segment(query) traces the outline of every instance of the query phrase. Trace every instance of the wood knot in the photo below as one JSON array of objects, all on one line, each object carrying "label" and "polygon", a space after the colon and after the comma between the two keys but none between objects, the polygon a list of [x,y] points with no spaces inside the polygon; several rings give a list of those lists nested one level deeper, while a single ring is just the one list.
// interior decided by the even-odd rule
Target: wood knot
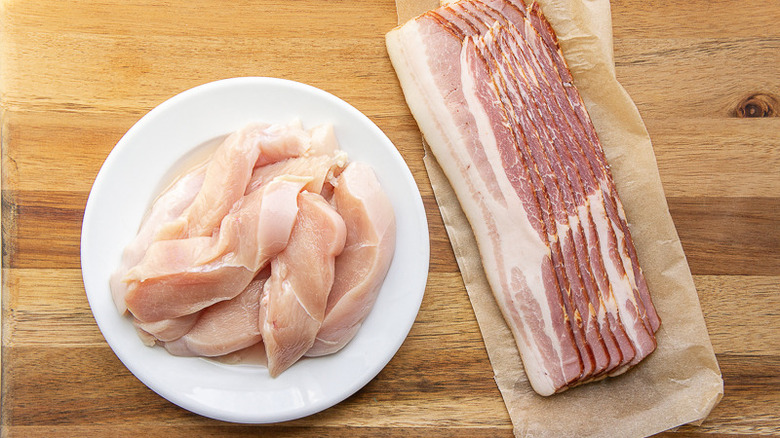
[{"label": "wood knot", "polygon": [[768,94],[757,93],[744,98],[738,105],[735,111],[735,115],[741,118],[752,117],[771,117],[780,115],[780,103],[776,97]]}]

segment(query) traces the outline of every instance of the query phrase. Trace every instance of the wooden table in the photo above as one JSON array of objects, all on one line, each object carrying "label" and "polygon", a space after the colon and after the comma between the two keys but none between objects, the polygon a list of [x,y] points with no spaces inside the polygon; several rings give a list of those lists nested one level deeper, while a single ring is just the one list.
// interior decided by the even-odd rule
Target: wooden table
[{"label": "wooden table", "polygon": [[[510,424],[422,162],[420,135],[404,101],[384,47],[383,35],[397,23],[394,1],[215,1],[163,2],[143,0],[4,1],[0,5],[0,89],[2,93],[2,167],[3,171],[2,418],[3,436],[214,436],[259,434],[317,436],[511,436]],[[407,341],[387,367],[363,389],[339,405],[305,419],[263,428],[228,424],[196,416],[162,399],[133,377],[112,353],[98,330],[85,298],[79,263],[80,226],[87,195],[102,162],[123,133],[147,111],[178,92],[209,81],[236,76],[275,76],[309,83],[341,97],[369,116],[394,142],[412,170],[424,198],[431,232],[431,267],[425,299]],[[673,2],[626,0],[612,2],[617,75],[636,102],[649,130],[671,210],[690,263],[710,333],[725,379],[725,397],[701,427],[684,427],[669,435],[699,436],[710,435],[780,434],[780,135],[780,3],[762,0]]]}]

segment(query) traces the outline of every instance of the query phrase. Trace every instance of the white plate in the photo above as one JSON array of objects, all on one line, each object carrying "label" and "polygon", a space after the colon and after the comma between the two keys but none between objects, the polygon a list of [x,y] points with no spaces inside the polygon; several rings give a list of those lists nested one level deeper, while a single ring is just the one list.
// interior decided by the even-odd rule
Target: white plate
[{"label": "white plate", "polygon": [[[304,84],[273,78],[233,78],[206,84],[181,93],[153,109],[132,127],[109,154],[96,178],[86,206],[82,228],[81,247],[82,272],[86,293],[97,324],[114,353],[137,378],[164,398],[195,413],[220,420],[244,423],[269,423],[295,419],[321,411],[347,398],[373,379],[390,360],[404,341],[418,313],[427,279],[429,259],[429,240],[426,216],[418,189],[408,168],[392,143],[368,118],[353,107],[331,94]],[[264,367],[247,365],[225,365],[207,359],[174,357],[159,347],[150,348],[142,345],[130,321],[119,315],[112,301],[108,283],[110,275],[118,266],[123,248],[134,237],[144,213],[173,168],[191,151],[203,144],[241,128],[251,121],[287,122],[298,117],[306,128],[322,123],[332,123],[341,146],[353,161],[362,161],[372,165],[394,206],[397,224],[397,244],[393,261],[374,308],[354,339],[341,351],[330,356],[303,359],[276,378],[271,378]]]}]

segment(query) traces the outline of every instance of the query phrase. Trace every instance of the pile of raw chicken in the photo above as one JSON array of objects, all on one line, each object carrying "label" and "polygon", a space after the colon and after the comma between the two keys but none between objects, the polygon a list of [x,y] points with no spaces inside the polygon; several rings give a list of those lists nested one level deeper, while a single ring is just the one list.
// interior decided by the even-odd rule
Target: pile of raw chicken
[{"label": "pile of raw chicken", "polygon": [[129,316],[146,345],[159,345],[178,356],[241,357],[242,352],[261,351],[272,377],[278,375],[304,356],[321,356],[337,352],[353,338],[373,306],[392,259],[395,246],[395,220],[392,206],[369,165],[348,161],[347,154],[340,149],[331,125],[323,125],[307,130],[297,120],[287,124],[253,123],[227,137],[206,161],[182,173],[154,200],[134,240],[125,248],[120,265],[111,278],[111,291],[119,312]]}]

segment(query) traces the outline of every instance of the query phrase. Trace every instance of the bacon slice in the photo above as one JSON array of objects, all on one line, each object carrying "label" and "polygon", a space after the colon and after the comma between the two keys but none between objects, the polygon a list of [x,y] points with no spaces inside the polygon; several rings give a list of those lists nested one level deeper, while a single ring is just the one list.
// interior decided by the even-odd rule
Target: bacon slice
[{"label": "bacon slice", "polygon": [[[582,369],[581,360],[565,317],[562,299],[547,240],[547,234],[535,191],[526,166],[521,163],[505,117],[496,116],[492,124],[488,114],[469,112],[461,83],[460,55],[462,47],[461,39],[447,28],[436,13],[424,15],[387,34],[388,49],[394,66],[404,88],[407,101],[428,141],[448,177],[477,236],[485,272],[519,348],[529,379],[537,392],[549,395],[579,376]],[[479,122],[485,135],[481,137],[476,127]]]},{"label": "bacon slice", "polygon": [[[490,59],[490,67],[499,82],[503,82],[504,88],[514,85],[514,97],[509,99],[520,104],[520,113],[529,114],[516,123],[525,125],[528,132],[533,134],[536,144],[545,146],[533,149],[549,176],[546,181],[558,199],[555,204],[563,207],[556,210],[559,223],[567,231],[559,239],[562,246],[562,255],[570,289],[568,293],[572,300],[573,321],[578,323],[573,329],[579,332],[578,346],[585,365],[580,380],[599,373],[609,366],[610,356],[597,323],[595,309],[599,307],[588,293],[589,263],[584,237],[583,223],[588,225],[576,207],[578,194],[565,170],[567,163],[562,163],[554,148],[560,141],[559,133],[545,128],[549,122],[547,115],[536,102],[537,95],[526,88],[528,78],[526,72],[514,69],[514,64],[497,44],[485,44],[484,38],[494,39],[493,30],[496,20],[507,25],[513,20],[522,22],[524,12],[511,2],[462,2],[453,4],[452,11],[473,30],[477,31],[480,36],[475,42],[484,57]],[[502,77],[501,71],[507,71],[509,78]]]},{"label": "bacon slice", "polygon": [[[631,277],[623,270],[625,260],[617,255],[619,249],[614,230],[602,208],[604,204],[602,193],[597,188],[595,192],[583,193],[588,197],[580,201],[581,205],[590,206],[592,215],[588,219],[596,219],[594,224],[600,230],[599,234],[607,238],[601,240],[601,257],[607,267],[607,273],[610,279],[610,285],[618,297],[618,309],[623,325],[628,327],[634,347],[638,353],[634,358],[633,363],[637,362],[655,348],[655,343],[651,333],[647,329],[645,319],[641,317],[642,305],[636,301]],[[545,97],[537,83],[544,78],[532,77],[533,81],[526,76],[524,87],[532,91],[544,107],[538,111],[552,132],[562,134],[560,138],[550,144],[548,149],[561,155],[556,159],[569,167],[569,182],[574,181],[578,175],[576,166],[571,162],[571,153],[582,155],[581,150],[573,149],[578,147],[572,140],[572,136],[566,130],[566,125],[555,121],[549,114],[554,114],[546,104]],[[510,52],[517,44],[519,34],[514,32],[515,38],[505,45]],[[503,31],[508,34],[514,26],[496,28],[499,32]],[[532,72],[534,68],[526,64],[526,69]],[[593,198],[602,200],[601,202],[593,202]],[[516,57],[512,60],[518,61]]]},{"label": "bacon slice", "polygon": [[[511,42],[503,42],[502,49],[512,61],[507,64],[510,69],[515,65],[523,65],[520,73],[512,76],[520,77],[524,87],[531,93],[531,99],[525,102],[540,100],[540,105],[534,105],[538,114],[553,133],[558,135],[558,141],[548,142],[552,149],[564,145],[569,148],[568,129],[550,120],[550,115],[556,117],[557,112],[550,112],[544,101],[549,95],[540,92],[539,83],[546,80],[544,74],[533,75],[538,71],[533,61],[536,56],[535,51],[547,56],[545,48],[557,48],[556,54],[560,54],[554,35],[545,39],[539,32],[547,32],[551,30],[537,8],[532,8],[529,14],[536,14],[536,19],[524,20],[525,13],[509,1],[497,5],[498,1],[476,2],[461,2],[453,5],[453,10],[474,29],[483,35],[491,26],[499,31],[509,35],[510,29],[514,31]],[[624,333],[614,298],[605,297],[609,305],[609,313],[601,312],[600,323],[601,340],[597,339],[594,322],[590,317],[586,320],[587,326],[586,330],[594,351],[597,362],[596,367],[604,372],[613,370],[616,365],[623,365],[637,357],[632,344]],[[596,253],[591,261],[597,262],[592,267],[593,271],[602,276],[607,275],[598,252],[604,252],[603,256],[609,259],[616,239],[611,235],[610,244],[602,247],[594,230],[593,216],[600,220],[600,223],[608,223],[602,210],[597,210],[603,202],[596,202],[597,211],[593,212],[589,205],[591,198],[582,201],[583,192],[576,190],[578,181],[574,178],[568,178],[575,195],[579,197],[578,205],[586,205],[585,210],[578,209],[590,238],[589,244]],[[562,56],[554,63],[548,66],[548,71],[557,76],[556,65],[565,65]],[[601,308],[600,299],[590,291],[590,304],[595,309]],[[641,329],[638,333],[638,341],[645,345],[652,345],[645,333]],[[614,280],[626,287],[631,278],[618,276]],[[585,287],[592,287],[592,283],[586,280],[590,273],[586,268],[580,271],[586,278]],[[611,334],[605,316],[613,321],[612,325],[617,334]],[[496,11],[495,6],[509,12],[506,17]],[[592,184],[585,196],[592,195],[596,190]],[[558,150],[561,159],[566,160],[567,152]],[[605,368],[602,367],[609,352],[610,361]],[[631,314],[637,314],[636,306],[633,302],[629,305],[635,308]],[[603,280],[604,290],[608,290],[608,281]],[[504,26],[492,26],[493,22],[499,22]],[[521,32],[514,25],[515,23],[523,27]],[[573,169],[570,163],[563,163],[567,168]],[[582,254],[581,260],[588,260],[587,255]],[[606,353],[601,347],[602,341],[607,349]],[[575,238],[583,239],[581,235],[574,233]],[[580,152],[575,152],[575,157],[582,156]],[[579,145],[573,144],[574,149],[580,149]],[[577,168],[572,172],[576,178]],[[597,192],[598,199],[604,199]],[[536,50],[531,50],[530,45],[534,46]],[[582,248],[576,249],[582,253]],[[533,78],[529,83],[528,77]]]},{"label": "bacon slice", "polygon": [[588,381],[623,372],[656,349],[654,333],[660,323],[652,303],[600,143],[574,85],[554,33],[535,3],[527,9],[519,0],[461,0],[424,14],[387,33],[387,48],[413,115],[454,189],[476,237],[488,281],[520,351],[531,385],[539,394],[548,395]]},{"label": "bacon slice", "polygon": [[[589,187],[587,191],[587,201],[596,225],[601,225],[602,258],[613,290],[618,295],[618,308],[624,307],[621,316],[624,327],[633,332],[631,336],[633,346],[637,353],[629,364],[636,363],[655,349],[654,333],[660,323],[646,289],[646,283],[639,267],[635,253],[631,256],[628,247],[631,240],[625,220],[620,218],[616,211],[619,200],[605,161],[599,166],[594,165],[593,159],[601,149],[600,143],[594,143],[595,131],[592,131],[587,142],[580,136],[578,141],[570,137],[566,144],[575,160],[580,171]],[[559,106],[551,108],[551,114],[556,115],[568,112],[569,127],[578,133],[582,128],[570,114],[577,108],[584,108],[582,101],[573,104],[570,96],[568,108],[559,101]],[[538,48],[532,53],[540,53],[539,59],[549,53],[541,49],[544,39],[530,27],[526,21],[525,40],[531,42],[527,45]],[[564,96],[562,82],[544,79],[547,84],[556,84],[558,92],[542,92],[547,98]],[[506,47],[517,47],[517,40],[522,32],[509,25],[505,33],[513,33],[512,41],[506,44]],[[547,71],[550,77],[554,78],[558,67],[548,64]],[[565,63],[558,49],[555,53],[562,59],[555,64]],[[590,159],[590,166],[583,164]],[[647,295],[647,299],[642,299],[643,294]],[[556,77],[562,80],[562,75]],[[603,151],[599,154],[603,157]]]}]

